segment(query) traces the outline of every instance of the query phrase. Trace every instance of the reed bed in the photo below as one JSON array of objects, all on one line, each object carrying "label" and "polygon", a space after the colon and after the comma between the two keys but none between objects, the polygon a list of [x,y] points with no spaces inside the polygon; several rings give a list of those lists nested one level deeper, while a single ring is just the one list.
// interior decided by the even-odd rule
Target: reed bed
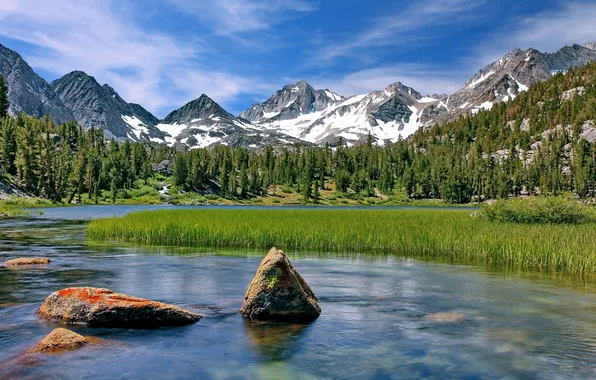
[{"label": "reed bed", "polygon": [[198,247],[238,247],[267,249],[273,246],[290,251],[389,254],[407,257],[447,260],[460,263],[504,265],[518,268],[568,272],[583,275],[596,274],[596,240],[594,236],[596,224],[591,223],[580,225],[520,224],[493,222],[471,216],[469,211],[449,210],[328,210],[322,209],[304,210],[239,210],[205,209],[201,210],[168,210],[137,212],[124,217],[91,221],[87,235],[93,239],[126,241],[152,245]]}]

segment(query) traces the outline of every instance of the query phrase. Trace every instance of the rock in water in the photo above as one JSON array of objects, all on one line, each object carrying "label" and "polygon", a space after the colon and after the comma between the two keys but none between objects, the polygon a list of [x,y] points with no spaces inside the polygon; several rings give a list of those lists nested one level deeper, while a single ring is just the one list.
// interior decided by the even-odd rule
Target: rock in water
[{"label": "rock in water", "polygon": [[424,319],[428,321],[436,322],[441,323],[453,323],[460,322],[466,318],[465,314],[459,313],[439,312],[439,313],[430,314],[425,316]]},{"label": "rock in water", "polygon": [[30,351],[32,353],[53,353],[63,351],[70,351],[75,350],[89,343],[86,338],[72,331],[62,328],[56,328],[39,343],[35,348]]},{"label": "rock in water", "polygon": [[154,328],[164,326],[175,326],[191,324],[196,322],[202,317],[189,311],[176,306],[117,293],[107,289],[84,287],[79,288],[68,288],[50,294],[36,312],[41,318],[57,322],[86,324],[92,327]]},{"label": "rock in water", "polygon": [[279,250],[272,248],[262,261],[246,293],[244,302],[240,311],[244,316],[254,320],[273,320],[306,321],[317,319],[321,312],[317,299],[309,286],[291,264],[285,253]]},{"label": "rock in water", "polygon": [[49,259],[45,258],[17,258],[15,259],[9,260],[4,263],[5,266],[14,266],[35,265],[46,265],[50,263],[51,262]]}]

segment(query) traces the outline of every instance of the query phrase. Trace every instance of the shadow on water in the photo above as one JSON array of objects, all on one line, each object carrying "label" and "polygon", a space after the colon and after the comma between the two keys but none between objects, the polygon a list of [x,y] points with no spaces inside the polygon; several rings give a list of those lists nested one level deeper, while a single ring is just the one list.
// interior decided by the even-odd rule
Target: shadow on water
[{"label": "shadow on water", "polygon": [[311,324],[295,324],[279,322],[264,322],[252,321],[245,319],[244,324],[245,331],[252,347],[255,348],[263,360],[270,361],[284,360],[292,357],[300,347],[299,341],[307,332]]}]

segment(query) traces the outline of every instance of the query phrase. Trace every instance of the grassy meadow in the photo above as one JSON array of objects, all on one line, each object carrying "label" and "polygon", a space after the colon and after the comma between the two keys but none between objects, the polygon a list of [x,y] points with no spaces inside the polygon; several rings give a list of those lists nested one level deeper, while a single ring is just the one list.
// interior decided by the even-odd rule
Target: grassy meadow
[{"label": "grassy meadow", "polygon": [[568,272],[581,275],[596,273],[596,239],[593,238],[596,224],[588,223],[579,225],[563,224],[520,224],[490,221],[486,218],[472,216],[470,211],[443,209],[387,210],[379,209],[317,209],[260,210],[224,209],[169,210],[138,212],[119,218],[91,221],[87,235],[93,239],[126,241],[153,245],[197,247],[237,247],[267,249],[273,246],[289,251],[385,254],[472,264],[489,264],[528,269]]}]

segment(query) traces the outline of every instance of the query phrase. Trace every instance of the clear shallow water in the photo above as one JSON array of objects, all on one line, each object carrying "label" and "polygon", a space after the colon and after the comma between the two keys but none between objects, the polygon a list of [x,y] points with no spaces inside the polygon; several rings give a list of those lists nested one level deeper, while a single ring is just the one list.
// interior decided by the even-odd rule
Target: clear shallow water
[{"label": "clear shallow water", "polygon": [[169,209],[241,209],[264,210],[279,209],[283,210],[290,209],[319,209],[324,210],[333,209],[337,210],[370,209],[388,209],[393,210],[400,209],[404,210],[411,209],[466,210],[473,211],[479,209],[476,207],[455,207],[443,206],[439,207],[403,206],[270,206],[248,205],[216,205],[194,206],[178,206],[164,204],[160,205],[88,205],[68,207],[30,209],[33,211],[39,211],[43,213],[36,217],[44,219],[81,220],[86,220],[98,218],[105,218],[122,216],[135,211],[139,211]]},{"label": "clear shallow water", "polygon": [[[244,293],[264,252],[235,251],[233,255],[222,255],[201,251],[146,248],[89,243],[84,239],[84,223],[60,220],[0,220],[0,262],[18,256],[46,256],[54,260],[49,267],[11,270],[0,266],[0,378],[56,379],[187,378],[225,379],[286,378],[309,379],[507,378],[580,379],[596,377],[596,290],[593,285],[562,277],[551,278],[540,274],[509,274],[470,267],[427,263],[395,258],[376,259],[363,256],[336,257],[325,255],[305,255],[291,258],[319,298],[324,313],[311,325],[265,324],[248,323],[236,313],[241,304]],[[205,317],[197,324],[185,327],[149,330],[71,328],[79,333],[104,339],[104,343],[67,354],[23,357],[22,353],[33,346],[56,326],[39,322],[33,313],[49,292],[69,286],[95,286],[179,305],[199,312]],[[426,320],[426,316],[437,312],[460,313],[466,317],[457,323],[439,323]]]}]

